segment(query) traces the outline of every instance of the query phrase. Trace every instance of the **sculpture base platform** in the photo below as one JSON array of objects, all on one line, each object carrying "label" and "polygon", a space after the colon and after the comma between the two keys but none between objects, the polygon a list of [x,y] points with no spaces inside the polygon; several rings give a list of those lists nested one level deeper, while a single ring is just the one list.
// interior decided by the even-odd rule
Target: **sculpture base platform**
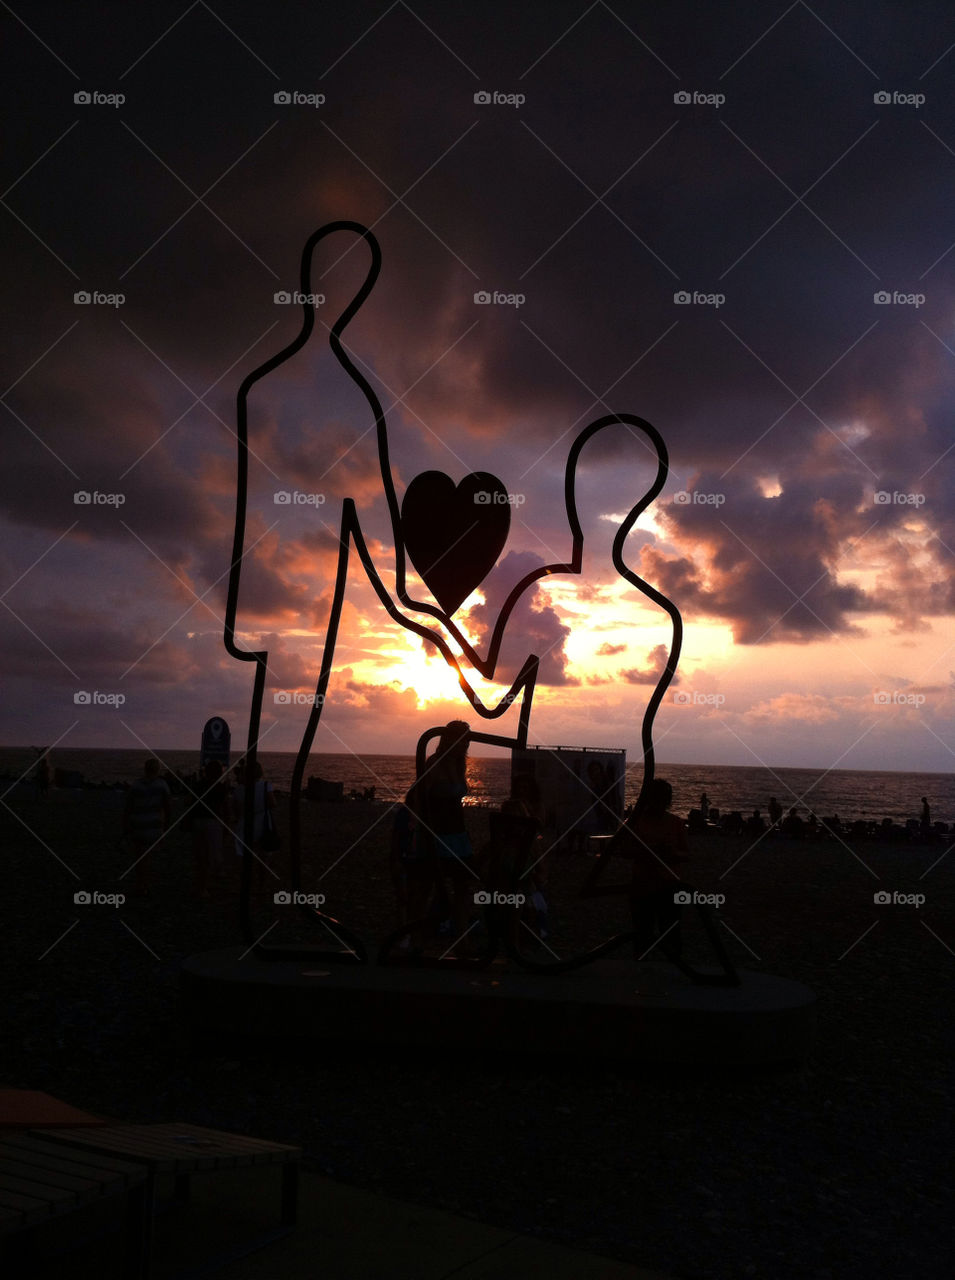
[{"label": "sculpture base platform", "polygon": [[508,1052],[650,1064],[692,1064],[700,1067],[791,1063],[803,1060],[813,1043],[816,995],[801,983],[766,974],[741,970],[739,988],[696,986],[670,964],[611,957],[564,975],[538,975],[497,964],[478,972],[259,960],[239,947],[193,956],[182,965],[181,992],[186,1021],[205,1036],[313,1040],[327,1045],[357,1043],[482,1052],[505,1046]]}]

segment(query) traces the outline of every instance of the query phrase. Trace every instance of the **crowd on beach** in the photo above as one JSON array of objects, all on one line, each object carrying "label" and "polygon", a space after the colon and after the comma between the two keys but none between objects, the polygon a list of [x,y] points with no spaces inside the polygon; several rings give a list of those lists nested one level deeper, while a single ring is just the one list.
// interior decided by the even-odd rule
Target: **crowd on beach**
[{"label": "crowd on beach", "polygon": [[[442,730],[435,750],[396,811],[391,842],[390,868],[397,902],[399,928],[442,911],[447,932],[466,937],[473,914],[476,883],[493,892],[513,890],[514,859],[524,859],[522,922],[542,941],[547,935],[547,889],[549,856],[558,848],[586,852],[587,839],[553,841],[553,832],[546,832],[540,792],[533,776],[514,775],[510,797],[491,818],[491,841],[474,851],[464,819],[469,726],[454,720]],[[176,824],[191,841],[197,896],[209,898],[217,881],[230,878],[245,846],[246,790],[251,785],[251,849],[257,887],[261,888],[267,859],[281,844],[275,820],[275,794],[258,761],[250,772],[244,759],[228,770],[219,759],[206,759],[198,775],[175,775],[150,756],[139,779],[124,788],[123,833],[141,891],[148,892],[148,852],[169,830],[172,797],[183,797],[186,809]],[[721,813],[705,793],[685,821],[669,813],[672,791],[666,805],[668,823],[691,835],[709,832],[754,841],[875,840],[900,844],[924,844],[942,840],[950,831],[949,823],[932,821],[928,797],[921,797],[919,815],[902,824],[891,819],[842,821],[837,814],[819,817],[810,809],[784,808],[771,796],[765,811]],[[38,798],[46,798],[54,776],[48,751],[38,749],[32,781]],[[420,930],[411,928],[401,944],[410,951],[421,945]],[[624,812],[622,831],[642,820],[634,810]]]},{"label": "crowd on beach", "polygon": [[163,778],[159,760],[151,756],[144,763],[142,776],[127,787],[123,813],[123,836],[136,869],[138,891],[148,893],[148,853],[162,840],[170,826],[173,790],[186,796],[186,808],[178,824],[191,840],[195,877],[195,891],[200,898],[209,898],[214,882],[229,875],[228,860],[243,853],[246,843],[246,791],[251,789],[251,850],[254,855],[259,888],[264,874],[264,858],[278,847],[279,840],[274,818],[275,799],[272,784],[266,780],[260,762],[251,765],[242,761],[229,773],[220,760],[206,760],[199,775],[186,780],[168,774]]},{"label": "crowd on beach", "polygon": [[802,817],[797,806],[791,806],[786,813],[776,797],[769,798],[766,816],[756,807],[748,818],[739,810],[724,814],[712,806],[705,791],[697,808],[691,809],[687,824],[691,831],[719,830],[723,835],[757,838],[764,836],[783,837],[791,840],[843,838],[877,840],[895,843],[929,843],[943,838],[950,830],[950,824],[931,820],[931,808],[926,796],[921,797],[919,818],[909,818],[904,825],[888,817],[880,821],[861,819],[843,822],[837,814],[819,818],[811,809]]}]

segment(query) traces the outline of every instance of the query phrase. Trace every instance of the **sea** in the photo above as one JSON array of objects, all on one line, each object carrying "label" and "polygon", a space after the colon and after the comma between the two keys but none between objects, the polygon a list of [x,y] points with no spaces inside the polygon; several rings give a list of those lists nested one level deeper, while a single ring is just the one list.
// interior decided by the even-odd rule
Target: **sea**
[{"label": "sea", "polygon": [[[837,815],[843,821],[891,819],[898,824],[919,816],[922,796],[928,797],[933,821],[955,822],[955,774],[925,773],[656,763],[656,775],[670,782],[674,793],[673,811],[685,816],[705,791],[711,805],[724,813],[738,810],[746,816],[757,808],[765,815],[770,797],[775,797],[786,811],[794,805],[804,818],[811,809],[819,818]],[[306,775],[344,784],[346,796],[374,789],[376,801],[402,800],[415,776],[413,756],[312,753]],[[128,783],[141,775],[145,754],[141,750],[56,749],[50,754],[53,768],[81,775],[86,783]],[[468,761],[469,804],[498,807],[509,795],[510,761],[508,756],[484,757],[471,755]],[[16,780],[31,778],[35,753],[31,747],[0,747],[0,775],[7,778],[2,793]],[[290,789],[295,753],[263,752],[259,755],[265,774],[278,791]],[[167,770],[188,775],[199,768],[196,750],[172,749],[155,751]],[[637,797],[643,777],[642,759],[627,764],[624,802],[630,806]]]}]

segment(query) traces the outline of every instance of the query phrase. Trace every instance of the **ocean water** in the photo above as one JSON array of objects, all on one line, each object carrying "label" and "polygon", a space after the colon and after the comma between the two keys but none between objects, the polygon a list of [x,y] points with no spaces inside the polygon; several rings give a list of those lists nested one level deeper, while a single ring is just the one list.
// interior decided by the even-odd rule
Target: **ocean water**
[{"label": "ocean water", "polygon": [[[927,796],[934,820],[955,823],[955,774],[892,772],[672,764],[658,762],[656,773],[671,782],[674,790],[674,812],[684,815],[697,805],[702,791],[723,813],[738,809],[746,815],[757,807],[765,815],[770,797],[775,796],[786,811],[794,804],[804,817],[810,808],[820,817],[836,814],[844,821],[860,818],[901,822],[920,816],[920,797]],[[330,754],[313,754],[306,775],[344,783],[346,792],[374,787],[377,800],[396,800],[404,797],[414,777],[414,760],[411,756]],[[141,774],[145,752],[125,749],[65,749],[52,752],[53,767],[80,772],[88,782],[130,782]],[[509,793],[510,762],[508,757],[471,757],[468,764],[469,803],[497,807]],[[260,756],[266,776],[280,791],[289,789],[295,754],[262,752]],[[12,778],[31,775],[34,757],[32,748],[0,748],[0,774]],[[166,767],[175,772],[193,772],[199,764],[196,750],[170,750],[157,752]],[[624,798],[629,806],[637,798],[643,774],[642,760],[628,763]]]}]

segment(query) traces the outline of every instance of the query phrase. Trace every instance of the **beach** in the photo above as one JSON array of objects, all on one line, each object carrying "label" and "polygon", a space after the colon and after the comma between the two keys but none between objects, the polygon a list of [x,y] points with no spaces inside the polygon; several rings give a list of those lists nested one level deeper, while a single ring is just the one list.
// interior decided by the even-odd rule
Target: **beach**
[{"label": "beach", "polygon": [[[503,1045],[476,1059],[321,1046],[199,1048],[179,1023],[177,974],[185,956],[239,943],[236,873],[207,902],[194,895],[190,839],[176,828],[151,855],[142,887],[121,845],[122,793],[54,790],[44,803],[23,787],[8,796],[1,820],[7,855],[2,960],[7,1032],[3,1076],[8,1086],[43,1090],[83,1108],[135,1122],[181,1120],[301,1144],[323,1172],[339,1180],[692,1278],[948,1276],[955,1237],[948,1205],[952,1160],[946,1127],[955,1041],[949,1014],[955,922],[949,844],[906,845],[730,838],[708,831],[695,838],[686,878],[702,891],[724,895],[718,913],[737,964],[805,982],[819,996],[817,1043],[805,1064],[774,1071],[640,1070],[605,1062],[513,1060]],[[304,890],[325,893],[325,909],[373,941],[393,926],[394,902],[387,857],[392,812],[387,805],[357,802],[303,806]],[[556,949],[598,940],[627,926],[623,900],[575,901],[587,859],[564,855],[551,861],[551,909]],[[276,940],[297,931],[270,899],[288,881],[279,873],[254,904],[254,926]],[[486,838],[486,810],[468,812],[474,844]],[[702,942],[688,930],[690,955]]]}]

